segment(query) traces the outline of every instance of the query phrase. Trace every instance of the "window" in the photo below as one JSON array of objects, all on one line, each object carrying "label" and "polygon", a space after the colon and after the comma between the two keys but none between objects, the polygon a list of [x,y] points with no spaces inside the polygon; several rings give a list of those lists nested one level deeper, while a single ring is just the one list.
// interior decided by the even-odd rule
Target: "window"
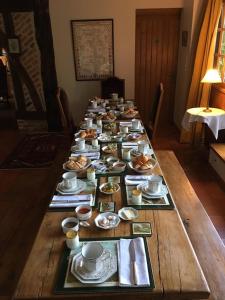
[{"label": "window", "polygon": [[221,14],[218,26],[217,36],[215,52],[214,67],[218,69],[221,76],[223,82],[225,82],[225,2],[223,5]]}]

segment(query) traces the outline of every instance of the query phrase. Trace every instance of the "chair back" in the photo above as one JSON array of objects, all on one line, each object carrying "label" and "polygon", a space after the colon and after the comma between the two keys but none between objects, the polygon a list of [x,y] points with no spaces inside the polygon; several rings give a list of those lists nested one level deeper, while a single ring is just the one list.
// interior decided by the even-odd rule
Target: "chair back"
[{"label": "chair back", "polygon": [[71,112],[70,111],[68,98],[66,93],[64,89],[59,87],[58,86],[56,93],[56,97],[58,104],[60,112],[61,123],[63,128],[65,131],[69,131],[70,133],[74,133],[75,129],[75,127]]},{"label": "chair back", "polygon": [[117,77],[111,77],[109,78],[101,81],[101,97],[104,98],[110,98],[111,94],[113,93],[117,93],[118,95],[118,97],[124,97],[125,99],[125,81],[124,79],[120,79]]},{"label": "chair back", "polygon": [[156,97],[152,103],[151,111],[150,112],[150,126],[149,126],[152,132],[151,137],[151,139],[154,139],[155,137],[159,122],[160,113],[162,105],[164,93],[164,90],[163,83],[160,83],[157,97]]}]

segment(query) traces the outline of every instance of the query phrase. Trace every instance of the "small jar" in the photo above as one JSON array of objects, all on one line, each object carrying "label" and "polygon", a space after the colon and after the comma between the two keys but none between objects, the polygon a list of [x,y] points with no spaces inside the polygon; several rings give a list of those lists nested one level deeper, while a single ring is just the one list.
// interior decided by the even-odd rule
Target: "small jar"
[{"label": "small jar", "polygon": [[92,139],[92,146],[96,148],[98,147],[98,139]]},{"label": "small jar", "polygon": [[130,161],[131,159],[131,149],[130,149],[124,148],[126,149],[122,149],[122,159],[126,161]]},{"label": "small jar", "polygon": [[87,179],[93,182],[95,181],[95,169],[92,167],[91,167],[87,169]]},{"label": "small jar", "polygon": [[142,201],[142,193],[141,191],[137,189],[133,189],[132,192],[132,203],[135,205],[140,205]]},{"label": "small jar", "polygon": [[74,249],[78,248],[79,246],[79,237],[78,233],[72,230],[69,230],[66,234],[66,244],[68,248],[73,250]]},{"label": "small jar", "polygon": [[97,119],[97,127],[102,127],[102,120],[101,119]]}]

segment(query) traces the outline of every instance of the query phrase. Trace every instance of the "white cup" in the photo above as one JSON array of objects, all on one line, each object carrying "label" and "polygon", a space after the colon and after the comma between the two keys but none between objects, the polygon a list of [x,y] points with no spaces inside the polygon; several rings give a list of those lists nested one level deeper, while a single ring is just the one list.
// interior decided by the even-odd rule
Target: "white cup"
[{"label": "white cup", "polygon": [[124,98],[122,97],[120,97],[120,102],[121,104],[124,103]]},{"label": "white cup", "polygon": [[134,106],[134,102],[132,101],[127,101],[126,104],[127,104],[127,108],[133,108]]},{"label": "white cup", "polygon": [[87,128],[91,128],[93,124],[93,119],[91,118],[85,118],[85,120]]},{"label": "white cup", "polygon": [[62,222],[61,225],[62,229],[65,234],[70,230],[76,231],[76,233],[79,229],[79,220],[77,218],[73,217],[67,217],[69,218],[65,218]]},{"label": "white cup", "polygon": [[132,119],[132,129],[139,129],[140,127],[140,120],[138,119]]},{"label": "white cup", "polygon": [[93,101],[95,100],[91,101],[92,107],[93,108],[97,108],[97,101]]},{"label": "white cup", "polygon": [[129,131],[129,130],[128,126],[120,126],[120,132],[124,133],[128,133]]},{"label": "white cup", "polygon": [[127,148],[123,148],[122,151],[122,159],[126,161],[132,160],[131,159],[131,149]]},{"label": "white cup", "polygon": [[124,106],[120,106],[119,108],[120,112],[124,112],[125,108]]},{"label": "white cup", "polygon": [[111,96],[113,100],[118,100],[118,94],[116,93],[112,93]]},{"label": "white cup", "polygon": [[97,119],[97,127],[102,127],[102,120],[101,119]]},{"label": "white cup", "polygon": [[162,184],[162,177],[158,175],[152,175],[148,181],[148,190],[152,193],[159,193],[161,192]]},{"label": "white cup", "polygon": [[75,141],[78,148],[78,150],[84,150],[85,148],[85,139],[81,138],[76,138]]},{"label": "white cup", "polygon": [[77,186],[77,176],[75,172],[67,172],[62,175],[63,181],[63,186],[67,189],[76,188]]},{"label": "white cup", "polygon": [[83,263],[85,268],[90,272],[96,271],[102,268],[103,259],[104,261],[107,257],[103,247],[100,242],[88,242],[88,243],[83,245],[81,253],[82,255]]},{"label": "white cup", "polygon": [[146,153],[148,144],[144,141],[139,141],[138,144],[138,151],[144,154]]},{"label": "white cup", "polygon": [[142,201],[142,192],[139,190],[136,189],[132,190],[132,199],[131,199],[133,204],[136,205],[140,205]]},{"label": "white cup", "polygon": [[94,147],[98,147],[98,139],[92,139],[92,146]]}]

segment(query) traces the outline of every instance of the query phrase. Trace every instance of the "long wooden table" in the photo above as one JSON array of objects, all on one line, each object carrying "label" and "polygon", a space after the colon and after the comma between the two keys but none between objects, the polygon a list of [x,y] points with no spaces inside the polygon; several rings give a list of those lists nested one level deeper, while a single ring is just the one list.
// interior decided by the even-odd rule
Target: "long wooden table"
[{"label": "long wooden table", "polygon": [[[66,217],[75,215],[71,212],[47,212],[41,225],[32,250],[16,290],[15,295],[15,299],[32,299],[37,298],[46,299],[63,298],[72,297],[78,299],[92,298],[93,299],[106,298],[114,299],[118,297],[122,299],[163,299],[208,299],[210,292],[208,286],[201,268],[191,244],[185,230],[177,209],[170,210],[139,210],[139,217],[134,221],[141,222],[146,221],[151,222],[153,232],[152,236],[147,238],[147,245],[151,260],[153,275],[155,284],[155,288],[151,291],[145,292],[145,290],[135,291],[131,290],[121,294],[121,290],[113,292],[102,291],[91,294],[82,292],[78,292],[71,295],[57,295],[53,293],[60,257],[62,253],[65,239],[60,226],[62,220]],[[130,223],[122,221],[117,228],[106,231],[95,227],[93,221],[98,213],[95,209],[91,221],[91,229],[81,227],[79,234],[81,238],[92,238],[111,237],[130,236]],[[120,209],[123,205],[121,190],[112,197],[116,204],[116,210]],[[163,174],[159,166],[154,169],[154,173],[159,174]],[[106,197],[112,196],[99,195],[99,200],[107,201]],[[172,195],[173,193],[173,187],[169,185]]]}]

